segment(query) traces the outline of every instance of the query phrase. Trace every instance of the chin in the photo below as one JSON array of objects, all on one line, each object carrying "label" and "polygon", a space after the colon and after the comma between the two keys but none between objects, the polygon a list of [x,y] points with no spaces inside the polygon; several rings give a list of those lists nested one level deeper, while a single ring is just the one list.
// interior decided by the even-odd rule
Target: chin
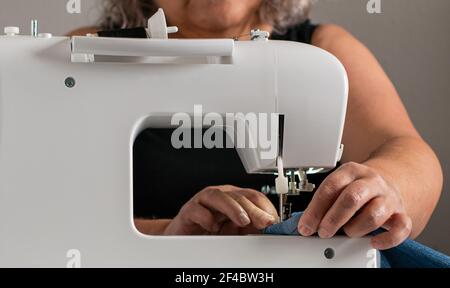
[{"label": "chin", "polygon": [[187,14],[190,22],[196,26],[204,28],[206,27],[213,31],[219,31],[228,29],[231,27],[239,25],[248,20],[258,9],[261,2],[260,0],[244,0],[246,1],[238,0],[191,0],[187,6]]}]

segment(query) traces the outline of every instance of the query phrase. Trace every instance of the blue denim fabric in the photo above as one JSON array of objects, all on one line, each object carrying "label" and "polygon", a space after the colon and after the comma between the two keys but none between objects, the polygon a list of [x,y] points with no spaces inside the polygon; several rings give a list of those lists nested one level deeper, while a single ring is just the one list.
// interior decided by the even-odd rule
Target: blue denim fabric
[{"label": "blue denim fabric", "polygon": [[[450,268],[450,257],[434,250],[419,243],[411,240],[408,240],[399,246],[388,250],[381,251],[381,268]],[[294,213],[292,217],[282,223],[271,226],[267,228],[263,231],[264,234],[281,235],[299,235],[297,228],[299,220],[303,213]],[[375,235],[384,231],[379,230],[373,233]]]}]

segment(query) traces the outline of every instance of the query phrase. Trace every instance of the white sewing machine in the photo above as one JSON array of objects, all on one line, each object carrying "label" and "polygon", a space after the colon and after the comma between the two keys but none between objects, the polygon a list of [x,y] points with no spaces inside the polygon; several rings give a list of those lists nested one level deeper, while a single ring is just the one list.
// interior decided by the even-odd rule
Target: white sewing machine
[{"label": "white sewing machine", "polygon": [[[133,225],[132,147],[135,138],[143,129],[151,127],[172,127],[168,116],[178,112],[192,113],[195,104],[203,104],[204,113],[212,112],[223,113],[234,112],[279,113],[285,117],[282,151],[285,169],[334,168],[342,152],[341,139],[347,102],[348,86],[345,70],[337,59],[323,50],[304,44],[278,41],[188,40],[169,40],[159,36],[152,39],[116,39],[96,37],[53,37],[47,34],[20,36],[16,28],[8,28],[0,39],[0,267],[54,266],[59,267],[298,267],[377,267],[378,255],[371,247],[369,239],[349,239],[341,236],[328,240],[286,236],[239,236],[233,237],[205,236],[179,237],[147,236],[139,233]],[[238,150],[248,172],[276,171],[276,159],[261,159],[258,148]]]}]

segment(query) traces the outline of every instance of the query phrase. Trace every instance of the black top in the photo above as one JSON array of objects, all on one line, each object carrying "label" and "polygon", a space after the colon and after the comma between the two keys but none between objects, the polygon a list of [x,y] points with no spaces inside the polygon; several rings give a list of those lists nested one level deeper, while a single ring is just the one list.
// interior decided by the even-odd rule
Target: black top
[{"label": "black top", "polygon": [[310,44],[312,44],[312,38],[315,31],[318,26],[316,25],[311,24],[310,20],[308,20],[303,23],[293,27],[286,30],[286,32],[281,34],[275,33],[271,35],[271,39],[276,40],[282,40],[298,42]]},{"label": "black top", "polygon": [[[172,129],[148,129],[141,133],[135,141],[134,150],[134,216],[140,218],[173,218],[184,204],[198,192],[208,186],[229,184],[245,188],[252,188],[258,190],[267,185],[274,186],[275,177],[271,175],[251,175],[247,174],[235,149],[182,149],[178,150],[172,147],[171,142]],[[312,36],[316,27],[308,21],[304,23],[289,29],[283,34],[274,34],[271,39],[296,41],[310,44]],[[293,198],[293,211],[302,211],[309,202],[313,194],[307,194]],[[326,175],[311,175],[310,180],[318,186]],[[276,196],[271,196],[271,200],[276,201]]]}]

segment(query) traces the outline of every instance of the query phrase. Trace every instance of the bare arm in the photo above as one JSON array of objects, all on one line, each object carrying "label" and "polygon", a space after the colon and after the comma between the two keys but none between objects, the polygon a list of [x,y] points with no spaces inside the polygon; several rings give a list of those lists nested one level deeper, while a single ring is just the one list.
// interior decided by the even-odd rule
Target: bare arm
[{"label": "bare arm", "polygon": [[[314,36],[313,43],[335,55],[344,65],[348,74],[350,86],[349,103],[343,141],[345,145],[343,162],[355,162],[363,165],[347,165],[341,169],[340,177],[329,177],[318,191],[319,195],[313,199],[315,210],[324,205],[318,203],[329,201],[327,209],[317,213],[310,210],[303,224],[318,229],[332,230],[341,224],[350,234],[359,235],[355,231],[357,225],[360,231],[365,231],[362,227],[364,221],[378,223],[386,211],[393,213],[390,220],[379,226],[389,229],[393,229],[402,234],[401,238],[410,230],[410,237],[417,237],[427,224],[440,196],[443,180],[441,166],[435,154],[420,136],[412,124],[395,88],[371,52],[361,43],[343,29],[334,25],[325,25],[318,28]],[[352,223],[350,215],[338,215],[332,211],[333,201],[345,208],[352,206],[349,211],[361,210],[366,217],[360,216],[360,223]],[[346,199],[354,204],[339,204],[339,200]],[[327,192],[329,187],[337,187],[337,193]],[[348,176],[347,184],[342,179]],[[409,216],[412,221],[408,220],[405,215]],[[412,227],[407,227],[411,221]],[[391,239],[393,244],[397,242]]]},{"label": "bare arm", "polygon": [[150,235],[162,235],[171,221],[172,220],[157,220],[139,219],[135,219],[134,221],[136,229],[143,234]]}]

